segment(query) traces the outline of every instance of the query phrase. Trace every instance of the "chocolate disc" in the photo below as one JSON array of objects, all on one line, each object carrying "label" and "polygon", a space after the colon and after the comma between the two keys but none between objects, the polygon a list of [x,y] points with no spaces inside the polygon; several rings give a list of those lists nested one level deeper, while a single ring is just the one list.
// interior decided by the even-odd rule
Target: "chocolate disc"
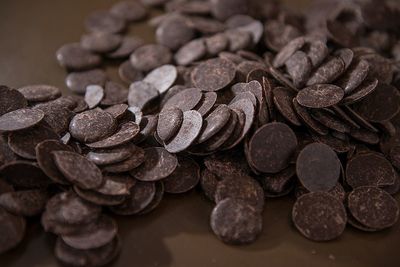
[{"label": "chocolate disc", "polygon": [[369,121],[374,122],[383,122],[387,121],[391,119],[399,112],[400,108],[400,94],[396,88],[390,85],[378,83],[377,87],[372,93],[367,96],[360,102],[355,105],[356,111],[363,117]]},{"label": "chocolate disc", "polygon": [[129,106],[125,104],[117,104],[112,106],[111,106],[105,109],[105,111],[111,114],[114,118],[118,120],[123,118],[127,114]]},{"label": "chocolate disc", "polygon": [[138,213],[142,211],[150,204],[154,197],[156,192],[155,183],[153,182],[144,182],[138,181],[131,189],[131,196],[126,198],[126,200],[121,204],[110,208],[113,213],[120,215],[133,215]]},{"label": "chocolate disc", "polygon": [[120,173],[130,171],[136,168],[142,164],[145,160],[145,150],[140,147],[134,145],[130,145],[129,148],[130,152],[128,153],[132,154],[126,159],[122,161],[111,164],[109,164],[103,167],[103,170],[107,172],[114,173]]},{"label": "chocolate disc", "polygon": [[116,237],[117,233],[117,225],[115,221],[111,218],[103,215],[97,221],[92,223],[89,227],[85,227],[86,231],[79,234],[71,235],[62,235],[61,237],[64,242],[68,245],[76,249],[83,250],[98,248],[103,246],[109,243]]},{"label": "chocolate disc", "polygon": [[[327,192],[340,201],[344,203],[346,199],[347,195],[347,193],[339,181],[331,190],[327,191]],[[303,195],[306,194],[307,194],[311,192],[301,185],[298,185],[296,188],[295,193],[295,197],[298,198]]]},{"label": "chocolate disc", "polygon": [[328,191],[336,185],[340,176],[340,172],[341,164],[335,152],[327,145],[318,143],[313,143],[308,145],[302,150],[298,156],[296,164],[296,172],[297,176],[304,187],[311,192],[320,191]]},{"label": "chocolate disc", "polygon": [[104,96],[104,90],[101,86],[97,85],[90,85],[86,87],[85,98],[84,98],[86,103],[87,103],[89,109],[92,109],[98,105],[102,100]]},{"label": "chocolate disc", "polygon": [[19,131],[9,134],[8,143],[12,151],[21,157],[28,159],[36,159],[36,155],[35,148],[39,143],[45,140],[56,140],[60,138],[53,130],[46,126],[42,125],[38,125],[33,128]]},{"label": "chocolate disc", "polygon": [[249,152],[251,163],[257,170],[268,173],[275,173],[282,170],[288,166],[290,158],[293,154],[297,146],[297,138],[293,132],[286,124],[280,123],[269,123],[258,129],[251,139],[249,145]]},{"label": "chocolate disc", "polygon": [[321,124],[312,117],[307,109],[299,104],[295,98],[294,98],[292,104],[293,102],[293,107],[296,112],[298,116],[305,125],[320,135],[327,135],[329,132],[327,128],[323,125]]},{"label": "chocolate disc", "polygon": [[141,109],[144,109],[152,100],[156,99],[159,95],[157,88],[153,85],[149,83],[142,81],[139,81],[132,83],[129,88],[128,101],[129,106],[132,106],[137,107]]},{"label": "chocolate disc", "polygon": [[89,160],[95,163],[97,166],[106,165],[117,163],[125,160],[131,156],[132,154],[129,148],[125,146],[121,146],[123,147],[117,147],[113,149],[109,149],[101,151],[92,151],[90,152],[86,155]]},{"label": "chocolate disc", "polygon": [[229,61],[221,59],[211,59],[204,62],[199,65],[192,71],[191,76],[192,81],[195,87],[205,91],[216,91],[220,90],[224,88],[232,82],[235,77],[236,70],[233,64]]},{"label": "chocolate disc", "polygon": [[346,173],[346,181],[351,187],[356,188],[362,186],[377,186],[390,185],[394,183],[396,175],[395,171],[390,162],[382,155],[378,153],[369,153],[357,155],[351,159],[347,162]]},{"label": "chocolate disc", "polygon": [[337,117],[334,113],[329,111],[329,110],[318,109],[315,109],[311,110],[311,116],[320,123],[328,128],[341,133],[346,133],[350,132],[350,128],[348,124],[341,119]]},{"label": "chocolate disc", "polygon": [[329,241],[338,238],[344,231],[347,221],[346,211],[342,202],[337,199],[326,192],[316,192],[303,195],[299,197],[293,207],[292,214],[292,219],[299,232],[307,238],[316,241]]},{"label": "chocolate disc", "polygon": [[57,50],[56,55],[58,61],[60,65],[68,69],[75,70],[85,70],[90,69],[96,67],[100,65],[102,60],[100,56],[82,48],[79,43],[70,43],[72,44],[67,44],[63,46]]},{"label": "chocolate disc", "polygon": [[89,110],[76,115],[72,119],[69,127],[69,131],[73,137],[82,142],[89,143],[98,141],[110,135],[115,131],[116,125],[115,120],[112,115],[104,111],[97,109],[92,109],[94,110]]},{"label": "chocolate disc", "polygon": [[198,184],[200,177],[200,168],[198,164],[193,160],[189,158],[185,157],[178,157],[178,165],[172,174],[167,177],[167,178],[163,180],[165,192],[170,193],[184,193],[194,188]]},{"label": "chocolate disc", "polygon": [[166,47],[161,45],[155,44],[149,44],[140,47],[133,52],[130,57],[130,62],[134,68],[138,70],[147,72],[152,70],[163,65],[168,64],[172,61],[172,54],[170,50]]},{"label": "chocolate disc", "polygon": [[144,40],[139,37],[133,36],[124,36],[122,39],[121,45],[115,50],[111,52],[106,55],[108,58],[115,59],[126,58],[136,50],[136,49],[144,44]]},{"label": "chocolate disc", "polygon": [[[74,152],[66,151],[54,151],[51,153],[55,162],[55,163],[60,171],[68,181],[79,186],[84,189],[91,189],[96,188],[102,185],[104,181],[103,176],[99,168],[95,164],[88,160],[84,157]],[[84,173],[86,175],[81,175]]]},{"label": "chocolate disc", "polygon": [[351,94],[342,99],[341,103],[344,104],[352,104],[361,100],[370,94],[376,89],[378,84],[378,79],[373,79],[375,80],[366,80],[360,84],[357,88],[355,88]]},{"label": "chocolate disc", "polygon": [[0,116],[9,112],[27,107],[28,104],[26,99],[25,98],[21,93],[14,89],[11,89],[6,86],[2,85],[0,85]]},{"label": "chocolate disc", "polygon": [[367,76],[369,69],[369,64],[367,61],[363,60],[356,60],[358,61],[353,61],[349,68],[339,79],[336,83],[339,86],[344,90],[346,94],[349,94],[361,84]]},{"label": "chocolate disc", "polygon": [[[76,186],[74,186],[74,190],[77,195],[86,201],[100,206],[113,206],[122,204],[125,201],[126,197],[124,196],[114,196],[102,194],[97,192],[98,191],[88,190],[82,189]],[[74,234],[82,232],[80,231],[75,231],[69,232],[68,227],[65,229],[65,226],[60,227],[59,223],[55,223],[56,227],[55,229],[56,231],[61,230],[61,234]],[[54,228],[54,224],[49,224]],[[68,231],[64,233],[64,230]]]},{"label": "chocolate disc", "polygon": [[292,40],[288,43],[281,49],[274,59],[273,64],[274,68],[278,68],[284,65],[287,60],[298,50],[305,44],[305,39],[304,37],[300,37]]},{"label": "chocolate disc", "polygon": [[233,134],[236,129],[236,125],[238,122],[238,117],[237,113],[231,110],[231,112],[230,110],[231,115],[229,120],[223,128],[204,143],[200,144],[200,146],[204,146],[203,148],[208,151],[214,151],[220,149],[225,143]]},{"label": "chocolate disc", "polygon": [[224,179],[218,183],[215,193],[215,202],[218,203],[224,200],[229,198],[233,199],[237,199],[246,203],[254,207],[255,210],[262,212],[264,205],[265,200],[263,191],[261,187],[258,182],[251,178],[245,175],[240,176],[234,176]]},{"label": "chocolate disc", "polygon": [[104,181],[103,185],[98,188],[94,189],[94,191],[98,192],[105,195],[114,196],[121,196],[129,195],[130,193],[130,189],[135,185],[136,181],[136,180],[131,177],[131,176],[127,174],[122,174],[116,175],[106,174],[108,175],[104,175]]},{"label": "chocolate disc", "polygon": [[5,164],[0,167],[0,176],[5,178],[7,182],[11,185],[18,187],[27,188],[45,188],[52,183],[52,182],[38,166],[34,163],[28,161],[16,160],[17,161],[12,161]]},{"label": "chocolate disc", "polygon": [[300,51],[296,51],[285,63],[286,69],[292,80],[295,87],[299,88],[304,86],[311,73],[312,67],[312,63],[308,56],[304,52]]},{"label": "chocolate disc", "polygon": [[145,161],[142,165],[135,169],[131,171],[131,175],[137,179],[141,181],[156,181],[168,177],[176,168],[178,164],[178,161],[175,155],[171,154],[163,148],[158,147],[149,148],[145,149]]},{"label": "chocolate disc", "polygon": [[92,249],[84,250],[76,249],[69,246],[59,237],[57,240],[54,250],[55,255],[58,260],[62,263],[66,265],[81,267],[88,266],[105,266],[117,257],[121,248],[120,247],[120,242],[118,237],[114,238],[112,241],[101,247]]},{"label": "chocolate disc", "polygon": [[0,206],[7,210],[9,212],[16,215],[25,216],[33,216],[41,214],[41,213],[45,207],[48,197],[47,192],[43,190],[33,189],[35,190],[23,190],[14,192],[10,192],[6,193],[0,195]]},{"label": "chocolate disc", "polygon": [[124,62],[119,66],[118,73],[121,80],[128,84],[138,81],[140,81],[142,80],[144,76],[142,72],[143,71],[138,70],[134,68],[129,60],[128,60]]},{"label": "chocolate disc", "polygon": [[[46,104],[34,106],[33,109],[35,109],[43,111],[45,115],[44,118],[43,123],[47,123],[57,134],[61,134],[65,133],[68,129],[70,121],[73,115],[73,112],[69,109],[60,105],[54,104],[51,103],[53,102],[47,102]],[[86,102],[85,104],[85,110],[87,107]]]},{"label": "chocolate disc", "polygon": [[199,135],[202,128],[203,121],[200,113],[196,111],[192,110],[190,111],[185,111],[183,114],[183,121],[181,127],[176,135],[172,140],[165,144],[165,149],[171,153],[177,153],[182,151],[188,148],[196,139]]},{"label": "chocolate disc", "polygon": [[323,108],[332,106],[336,104],[341,101],[344,95],[344,91],[339,87],[334,85],[324,84],[317,84],[312,86],[304,88],[297,94],[296,98],[299,104],[305,107],[312,108]]},{"label": "chocolate disc", "polygon": [[154,196],[151,202],[141,211],[137,214],[144,215],[142,214],[147,214],[151,212],[158,207],[162,200],[164,195],[164,186],[162,181],[158,181],[155,185],[156,187],[156,191]]},{"label": "chocolate disc", "polygon": [[118,146],[127,143],[133,139],[139,133],[140,129],[139,125],[133,122],[129,122],[122,124],[120,128],[116,133],[109,137],[105,139],[92,143],[87,144],[88,147],[95,148],[109,148]]},{"label": "chocolate disc", "polygon": [[40,102],[53,100],[61,96],[61,91],[59,88],[49,85],[30,85],[19,88],[18,91],[23,94],[26,99],[30,102]]},{"label": "chocolate disc", "polygon": [[252,125],[253,125],[255,113],[255,108],[252,104],[250,100],[246,99],[243,99],[229,105],[229,107],[233,110],[242,110],[245,115],[245,122],[243,126],[243,130],[241,132],[240,137],[230,146],[233,147],[235,146],[242,141],[249,131]]},{"label": "chocolate disc", "polygon": [[105,83],[107,79],[107,76],[105,72],[101,69],[92,69],[90,70],[78,72],[72,72],[66,77],[65,82],[68,88],[75,93],[80,94],[84,94],[88,85],[95,85],[104,86]]},{"label": "chocolate disc", "polygon": [[396,200],[384,191],[376,187],[363,186],[355,189],[348,195],[348,205],[351,215],[361,224],[369,228],[380,230],[393,226],[398,221],[399,215],[399,207]]},{"label": "chocolate disc", "polygon": [[295,183],[294,182],[295,171],[295,167],[292,165],[277,174],[271,175],[265,175],[262,179],[262,186],[264,190],[265,197],[279,197],[284,196],[290,193],[294,187]]},{"label": "chocolate disc", "polygon": [[214,92],[207,92],[205,93],[204,93],[202,98],[200,102],[198,103],[194,109],[196,109],[203,117],[209,113],[214,106],[214,105],[216,102],[217,98],[217,94]]},{"label": "chocolate disc", "polygon": [[150,84],[156,88],[158,90],[159,94],[162,94],[166,92],[174,83],[177,78],[178,75],[176,67],[172,65],[164,65],[162,66],[157,68],[151,71],[143,80],[145,82]]},{"label": "chocolate disc", "polygon": [[273,100],[276,107],[279,111],[288,121],[297,126],[298,126],[302,125],[293,107],[293,100],[295,96],[291,90],[284,87],[276,87],[273,92]]},{"label": "chocolate disc", "polygon": [[167,141],[169,140],[176,135],[180,128],[182,124],[183,120],[183,111],[178,108],[174,107],[166,109],[165,107],[161,112],[160,112],[158,120],[157,129],[157,133],[161,140],[163,141]]},{"label": "chocolate disc", "polygon": [[85,224],[93,222],[98,218],[101,212],[101,207],[90,203],[82,199],[72,191],[67,191],[53,196],[47,203],[45,213],[50,214],[53,219],[61,223],[68,224]]},{"label": "chocolate disc", "polygon": [[186,66],[202,58],[206,55],[206,48],[205,43],[203,39],[195,39],[186,44],[180,48],[177,52],[174,57],[175,61],[180,65]]},{"label": "chocolate disc", "polygon": [[176,94],[167,100],[163,107],[163,109],[167,109],[172,108],[174,107],[179,108],[183,111],[187,111],[193,109],[200,101],[202,97],[202,94],[200,90],[195,88],[189,88],[191,89],[186,89]]},{"label": "chocolate disc", "polygon": [[225,105],[220,105],[206,117],[203,124],[203,127],[198,137],[198,143],[202,143],[207,140],[209,139],[221,130],[228,122],[231,116],[231,112],[229,107]]},{"label": "chocolate disc", "polygon": [[106,53],[114,50],[120,46],[122,41],[122,39],[119,35],[102,32],[93,32],[95,33],[85,34],[81,37],[81,45],[83,48],[95,53]]},{"label": "chocolate disc", "polygon": [[41,110],[35,109],[17,109],[19,110],[12,111],[1,116],[0,117],[0,131],[16,131],[24,129],[29,128],[37,124],[43,119],[45,114]]},{"label": "chocolate disc", "polygon": [[0,207],[0,233],[1,237],[0,248],[0,252],[1,254],[17,246],[22,240],[25,234],[26,222],[24,218],[20,216],[13,215],[4,209]]},{"label": "chocolate disc", "polygon": [[252,206],[245,202],[239,200],[227,198],[219,202],[212,211],[210,222],[212,230],[216,236],[224,242],[230,244],[246,244],[254,242],[260,234],[262,230],[262,218],[259,212]]},{"label": "chocolate disc", "polygon": [[168,47],[173,50],[179,49],[180,47],[188,42],[195,37],[195,32],[193,28],[189,26],[186,19],[182,16],[171,16],[167,17],[161,21],[160,25],[158,25],[155,35],[157,42]]},{"label": "chocolate disc", "polygon": [[215,194],[218,183],[220,180],[220,178],[207,169],[204,169],[201,174],[200,180],[200,184],[203,191],[207,198],[215,202]]},{"label": "chocolate disc", "polygon": [[319,66],[317,70],[312,73],[306,84],[308,86],[316,85],[321,84],[328,84],[332,82],[337,78],[344,72],[346,67],[345,63],[342,58],[334,56],[333,57],[329,57],[321,66]]}]

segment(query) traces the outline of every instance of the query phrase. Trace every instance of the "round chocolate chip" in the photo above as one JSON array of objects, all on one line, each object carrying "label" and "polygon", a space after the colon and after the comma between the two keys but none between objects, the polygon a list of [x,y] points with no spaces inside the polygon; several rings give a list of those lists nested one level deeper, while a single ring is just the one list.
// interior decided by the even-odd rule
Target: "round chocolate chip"
[{"label": "round chocolate chip", "polygon": [[303,148],[298,156],[296,164],[296,172],[297,176],[304,187],[311,192],[322,191],[329,191],[335,186],[339,179],[340,175],[341,164],[335,152],[327,145],[319,143],[312,143]]},{"label": "round chocolate chip", "polygon": [[53,100],[61,96],[61,92],[59,88],[49,85],[30,85],[19,88],[18,91],[23,94],[26,99],[30,102],[40,102]]},{"label": "round chocolate chip", "polygon": [[89,70],[80,72],[73,72],[69,74],[66,78],[66,84],[69,89],[74,92],[78,94],[84,94],[88,85],[95,85],[104,86],[105,83],[107,79],[107,76],[105,72],[101,69],[91,69],[93,70]]},{"label": "round chocolate chip", "polygon": [[342,202],[326,192],[315,192],[303,195],[299,197],[293,207],[292,214],[292,219],[296,227],[302,235],[314,241],[329,241],[338,238],[344,231],[347,221],[346,211]]},{"label": "round chocolate chip", "polygon": [[79,43],[73,43],[71,44],[67,44],[63,46],[56,52],[56,56],[58,61],[60,65],[68,69],[75,70],[83,70],[90,69],[99,65],[100,65],[102,60],[100,56],[82,48]]},{"label": "round chocolate chip", "polygon": [[230,244],[246,244],[254,242],[260,234],[262,230],[262,218],[258,211],[252,206],[239,200],[227,198],[217,204],[212,212],[210,222],[212,230],[217,236],[220,239],[224,242]]},{"label": "round chocolate chip", "polygon": [[234,199],[238,199],[254,207],[255,210],[262,212],[264,205],[265,199],[263,190],[256,180],[246,175],[233,175],[230,177],[224,178],[217,185],[214,197],[215,197],[215,202],[218,203],[224,200],[229,198]]},{"label": "round chocolate chip", "polygon": [[111,242],[117,235],[117,225],[115,221],[111,218],[103,215],[97,220],[99,221],[94,222],[84,229],[86,231],[78,234],[68,235],[62,235],[61,237],[64,242],[71,247],[76,249],[81,250],[93,249],[101,247]]},{"label": "round chocolate chip", "polygon": [[180,128],[182,124],[183,120],[183,113],[181,109],[174,107],[172,108],[165,108],[160,112],[158,120],[157,129],[157,133],[159,138],[163,141],[167,141],[169,140],[176,135]]},{"label": "round chocolate chip", "polygon": [[142,211],[149,205],[150,205],[155,195],[156,191],[155,182],[144,182],[138,181],[131,189],[131,194],[121,205],[113,206],[110,208],[113,213],[120,215],[133,215],[138,213]]},{"label": "round chocolate chip", "polygon": [[26,129],[31,127],[39,123],[43,119],[45,115],[43,111],[38,109],[17,109],[19,110],[12,111],[0,116],[0,131],[16,131]]},{"label": "round chocolate chip", "polygon": [[399,207],[397,202],[394,198],[384,191],[376,187],[363,186],[355,189],[348,195],[348,208],[353,218],[362,225],[372,229],[381,230],[393,226],[398,221],[399,215]]},{"label": "round chocolate chip", "polygon": [[106,53],[114,50],[120,46],[122,41],[122,39],[120,35],[112,34],[104,32],[96,32],[92,33],[86,34],[81,37],[81,45],[83,48],[95,53]]},{"label": "round chocolate chip", "polygon": [[184,193],[194,188],[198,184],[200,177],[200,168],[198,164],[192,159],[185,157],[178,157],[178,164],[176,168],[173,173],[163,180],[165,192],[177,194],[178,193]]},{"label": "round chocolate chip", "polygon": [[179,108],[183,111],[188,111],[194,108],[201,101],[202,95],[201,91],[199,89],[195,88],[191,88],[189,89],[185,89],[176,94],[167,100],[163,107],[163,109],[167,109],[175,107],[175,108]]},{"label": "round chocolate chip", "polygon": [[1,238],[0,247],[0,253],[3,253],[17,246],[22,240],[25,234],[26,222],[24,218],[20,216],[13,215],[4,209],[0,207],[0,234]]},{"label": "round chocolate chip", "polygon": [[6,86],[2,85],[0,85],[0,116],[4,114],[15,110],[24,108],[28,105],[27,101],[23,95],[18,91],[14,89],[11,89]]},{"label": "round chocolate chip", "polygon": [[130,58],[130,62],[135,69],[142,71],[149,71],[163,65],[168,64],[172,61],[172,56],[171,52],[168,48],[161,45],[149,44],[150,45],[145,45],[135,50],[132,54]]},{"label": "round chocolate chip", "polygon": [[65,179],[63,175],[58,169],[58,168],[54,162],[51,152],[56,151],[68,151],[72,152],[73,151],[72,147],[66,145],[57,140],[45,140],[37,145],[35,148],[36,154],[36,158],[39,166],[46,175],[50,178],[56,182],[60,184],[68,184],[69,182]]},{"label": "round chocolate chip", "polygon": [[94,110],[85,111],[74,116],[70,123],[69,127],[69,131],[73,137],[82,142],[87,143],[95,142],[100,140],[110,135],[115,131],[116,127],[116,123],[114,117],[110,114],[106,112],[99,109],[92,109]]},{"label": "round chocolate chip", "polygon": [[143,164],[137,168],[131,171],[131,175],[137,179],[141,181],[156,181],[168,177],[176,168],[178,164],[178,160],[174,154],[170,154],[168,151],[163,148],[158,147],[149,148],[145,149],[145,160]]},{"label": "round chocolate chip", "polygon": [[332,106],[338,103],[343,99],[344,95],[344,91],[339,87],[334,85],[326,84],[317,84],[312,86],[304,88],[297,94],[296,99],[299,104],[305,107],[312,108],[324,108]]},{"label": "round chocolate chip", "polygon": [[105,139],[92,143],[87,144],[88,147],[95,148],[109,148],[118,146],[127,143],[133,139],[139,133],[140,129],[139,125],[133,122],[128,122],[121,125],[119,130],[116,133],[109,137]]},{"label": "round chocolate chip", "polygon": [[205,91],[217,91],[223,89],[231,83],[235,77],[236,71],[234,64],[227,60],[216,58],[205,61],[194,68],[191,74],[191,78],[192,82],[195,87]]},{"label": "round chocolate chip", "polygon": [[120,247],[121,245],[118,237],[114,238],[112,241],[101,247],[97,248],[84,250],[78,249],[73,248],[69,246],[59,237],[57,240],[54,251],[56,258],[62,263],[66,265],[81,267],[88,266],[104,266],[108,264],[117,257],[121,248]]},{"label": "round chocolate chip", "polygon": [[189,147],[196,139],[199,135],[202,128],[203,121],[200,113],[193,110],[183,112],[183,121],[181,126],[177,134],[172,140],[165,144],[165,149],[171,153],[177,153],[183,151]]},{"label": "round chocolate chip", "polygon": [[394,183],[396,177],[396,173],[393,167],[389,161],[382,155],[378,153],[368,153],[364,154],[359,154],[352,158],[347,162],[346,173],[346,181],[351,187],[356,188],[362,186],[379,186],[390,185]]},{"label": "round chocolate chip", "polygon": [[249,147],[249,154],[251,163],[257,170],[268,173],[276,173],[284,169],[288,166],[289,162],[297,147],[297,139],[294,133],[286,124],[280,123],[270,123],[263,126],[257,130],[250,140]]},{"label": "round chocolate chip", "polygon": [[[66,151],[54,151],[51,153],[55,162],[55,163],[60,171],[65,177],[70,182],[77,185],[83,189],[93,189],[98,187],[102,185],[104,181],[103,176],[99,168],[95,164],[88,160],[84,157],[74,152]],[[84,173],[86,175],[81,175]]]}]

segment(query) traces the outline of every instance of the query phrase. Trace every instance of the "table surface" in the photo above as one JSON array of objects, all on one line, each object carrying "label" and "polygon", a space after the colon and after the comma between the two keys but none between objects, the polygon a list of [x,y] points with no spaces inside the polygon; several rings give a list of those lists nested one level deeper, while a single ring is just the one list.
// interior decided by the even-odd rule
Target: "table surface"
[{"label": "table surface", "polygon": [[[363,233],[348,226],[340,239],[326,243],[311,242],[300,235],[292,225],[290,218],[293,199],[289,198],[267,200],[263,215],[264,219],[263,232],[259,239],[253,244],[245,246],[228,246],[219,241],[212,233],[209,226],[209,218],[213,205],[197,191],[178,196],[167,196],[155,211],[145,216],[117,218],[123,243],[123,248],[119,258],[111,266],[172,266],[176,267],[229,266],[274,266],[344,266],[354,267],[383,266],[388,267],[400,265],[400,228],[398,224],[391,229],[377,233]],[[107,8],[115,1],[99,0],[84,1],[79,0],[0,0],[0,84],[4,84],[17,88],[24,85],[43,83],[58,86],[66,92],[64,81],[66,74],[64,70],[58,66],[54,56],[55,52],[62,44],[79,40],[80,36],[84,31],[83,20],[92,10]],[[46,267],[58,266],[52,252],[55,240],[54,236],[43,232],[39,223],[33,220],[28,228],[24,242],[16,249],[0,256],[0,266],[9,267],[21,267],[34,266]],[[129,33],[144,37],[148,43],[153,40],[153,30],[144,25],[130,27]],[[117,77],[115,68],[106,69],[112,77]],[[293,1],[299,7],[304,1]]]}]

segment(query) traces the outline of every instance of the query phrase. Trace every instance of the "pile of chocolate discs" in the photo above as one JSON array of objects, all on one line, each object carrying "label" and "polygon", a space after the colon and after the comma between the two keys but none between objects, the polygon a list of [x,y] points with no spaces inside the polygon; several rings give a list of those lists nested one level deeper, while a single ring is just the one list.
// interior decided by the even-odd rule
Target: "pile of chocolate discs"
[{"label": "pile of chocolate discs", "polygon": [[[117,224],[112,214],[129,216],[146,214],[154,210],[166,194],[181,194],[199,187],[215,205],[210,216],[211,231],[222,241],[229,244],[253,243],[262,232],[264,206],[270,198],[289,196],[295,200],[291,215],[294,226],[300,234],[313,241],[329,241],[340,237],[348,225],[368,233],[383,230],[395,225],[399,217],[399,204],[393,197],[400,189],[400,29],[400,3],[395,1],[367,0],[363,1],[317,0],[303,13],[293,11],[276,1],[216,0],[138,0],[118,2],[108,10],[98,10],[88,15],[84,23],[86,32],[79,41],[62,46],[55,54],[59,64],[67,70],[66,85],[72,93],[64,96],[59,88],[49,85],[30,85],[15,89],[0,85],[0,254],[16,247],[24,238],[27,217],[40,220],[44,230],[57,236],[54,252],[60,263],[75,266],[102,266],[112,261],[121,249]],[[155,43],[145,43],[141,37],[126,34],[129,24],[145,20],[155,29]],[[108,77],[105,66],[119,64],[120,82]],[[149,10],[164,9],[164,14],[149,19]]]}]

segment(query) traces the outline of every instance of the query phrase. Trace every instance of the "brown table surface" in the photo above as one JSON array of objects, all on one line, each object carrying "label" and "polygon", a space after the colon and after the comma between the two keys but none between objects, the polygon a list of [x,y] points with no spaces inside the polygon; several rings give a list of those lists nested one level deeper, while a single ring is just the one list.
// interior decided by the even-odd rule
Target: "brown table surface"
[{"label": "brown table surface", "polygon": [[[142,267],[153,266],[199,267],[208,266],[269,266],[273,267],[288,266],[314,266],[318,267],[333,266],[365,267],[370,266],[400,266],[400,228],[398,224],[391,229],[377,233],[367,234],[348,227],[342,237],[336,241],[325,243],[312,242],[302,237],[291,224],[290,215],[293,199],[288,198],[267,200],[264,214],[264,232],[254,244],[245,246],[228,246],[216,239],[209,227],[209,216],[213,206],[197,191],[178,196],[167,196],[159,207],[153,213],[140,217],[119,218],[118,222],[123,243],[123,248],[119,258],[111,266],[138,266]],[[4,84],[17,88],[23,85],[42,83],[56,85],[65,90],[65,71],[57,65],[54,53],[62,44],[79,40],[80,36],[84,32],[83,20],[92,10],[106,8],[116,1],[96,0],[0,0],[0,84]],[[58,266],[53,255],[54,237],[43,232],[38,222],[34,222],[29,225],[25,240],[17,249],[0,256],[0,266],[5,267]],[[153,30],[142,25],[131,27],[130,32],[145,37],[147,42],[152,42]],[[306,1],[294,1],[298,7]],[[111,76],[116,77],[115,70],[110,69]]]}]

